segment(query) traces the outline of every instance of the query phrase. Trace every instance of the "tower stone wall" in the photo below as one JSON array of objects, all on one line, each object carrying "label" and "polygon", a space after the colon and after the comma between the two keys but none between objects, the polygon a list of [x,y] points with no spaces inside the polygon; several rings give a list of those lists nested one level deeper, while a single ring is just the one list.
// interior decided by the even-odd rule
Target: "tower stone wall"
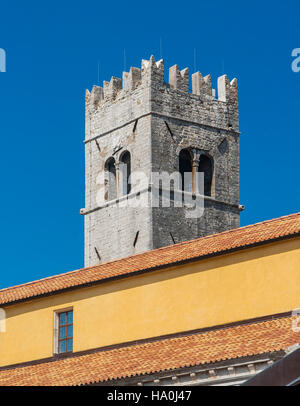
[{"label": "tower stone wall", "polygon": [[[104,82],[103,87],[94,86],[91,92],[86,91],[86,134],[85,138],[86,186],[85,208],[81,212],[85,217],[85,266],[93,265],[102,261],[111,260],[171,244],[227,230],[239,226],[240,209],[239,202],[239,131],[237,79],[229,81],[226,74],[218,79],[218,99],[212,87],[210,75],[203,78],[199,71],[192,75],[192,92],[189,91],[189,73],[187,68],[180,71],[176,65],[169,69],[169,83],[164,82],[164,64],[163,60],[156,62],[152,56],[149,61],[143,60],[141,69],[133,68],[123,74],[123,80],[113,77],[110,82]],[[182,207],[151,207],[151,172],[173,173],[179,170],[179,153],[184,149],[190,151],[194,166],[198,165],[203,153],[213,161],[213,173],[211,187],[211,195],[204,198],[204,214],[198,218],[187,218],[186,213],[190,208],[187,204]],[[124,151],[129,151],[131,159],[131,173],[140,172],[145,174],[149,180],[148,184],[134,187],[128,195],[122,194],[119,176],[119,164]],[[108,159],[113,159],[116,167],[117,192],[113,199],[108,196],[106,163]],[[127,200],[142,198],[149,203],[135,207],[125,204]]]}]

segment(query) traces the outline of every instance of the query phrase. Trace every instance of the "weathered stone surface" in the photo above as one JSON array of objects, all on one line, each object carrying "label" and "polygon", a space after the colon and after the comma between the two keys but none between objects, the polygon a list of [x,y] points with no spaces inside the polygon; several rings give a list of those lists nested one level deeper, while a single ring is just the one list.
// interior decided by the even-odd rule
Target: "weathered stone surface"
[{"label": "weathered stone surface", "polygon": [[[177,66],[171,68],[170,76],[172,84],[164,83],[164,61],[155,62],[152,56],[149,61],[142,60],[142,69],[133,68],[123,75],[123,88],[120,79],[114,78],[104,84],[104,90],[96,86],[91,93],[86,93],[86,126],[85,149],[86,175],[85,228],[85,267],[100,262],[95,250],[96,246],[103,262],[174,243],[172,237],[178,242],[238,227],[240,214],[239,203],[239,128],[237,84],[236,80],[229,82],[227,76],[218,79],[218,87],[219,100],[212,96],[210,75],[205,78],[199,73],[193,75],[193,93],[188,92],[188,70],[179,71]],[[131,171],[143,171],[149,178],[151,172],[173,172],[179,170],[179,153],[184,148],[192,148],[206,152],[214,160],[214,172],[212,196],[205,199],[205,208],[204,215],[198,219],[185,218],[186,208],[119,207],[117,200],[105,202],[99,206],[96,197],[99,190],[97,183],[97,176],[104,171],[106,159],[113,157],[117,165],[123,152],[127,150],[131,155]],[[147,188],[141,193],[150,201],[150,193]],[[139,230],[138,238],[134,247],[134,241]]]}]

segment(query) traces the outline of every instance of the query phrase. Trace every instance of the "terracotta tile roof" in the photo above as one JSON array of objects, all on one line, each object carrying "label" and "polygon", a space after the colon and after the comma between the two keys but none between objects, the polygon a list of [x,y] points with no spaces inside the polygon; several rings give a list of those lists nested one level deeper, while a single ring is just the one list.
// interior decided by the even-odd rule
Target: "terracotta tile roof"
[{"label": "terracotta tile roof", "polygon": [[156,341],[103,351],[99,350],[95,352],[83,355],[74,355],[68,358],[51,361],[41,362],[36,364],[0,370],[0,386],[9,385],[35,385],[39,386],[48,385],[79,385],[105,381],[114,379],[153,373],[168,370],[210,363],[225,360],[283,350],[292,345],[300,342],[300,333],[292,332],[292,316],[286,316],[277,319],[225,328],[173,338],[167,338]]},{"label": "terracotta tile roof", "polygon": [[111,278],[123,276],[143,271],[151,270],[178,263],[195,259],[199,259],[211,255],[223,253],[240,248],[249,246],[260,243],[266,243],[275,239],[292,236],[300,233],[300,213],[299,213],[231,230],[217,234],[188,241],[170,246],[157,249],[125,258],[105,263],[95,266],[77,270],[9,288],[0,290],[0,304],[5,304],[20,300],[28,299],[37,296],[47,294],[69,288],[81,286],[86,284],[95,283]]}]

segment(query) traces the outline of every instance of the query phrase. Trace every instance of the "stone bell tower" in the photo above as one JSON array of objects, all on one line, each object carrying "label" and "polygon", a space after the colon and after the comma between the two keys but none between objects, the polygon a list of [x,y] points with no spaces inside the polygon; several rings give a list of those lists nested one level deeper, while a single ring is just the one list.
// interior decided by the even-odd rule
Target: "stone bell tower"
[{"label": "stone bell tower", "polygon": [[[110,82],[104,82],[103,87],[94,86],[91,92],[86,91],[85,180],[86,189],[85,208],[80,211],[85,217],[85,267],[156,248],[239,227],[240,212],[239,197],[239,121],[237,80],[229,81],[226,74],[218,79],[218,99],[212,87],[210,75],[203,77],[199,71],[192,75],[192,92],[189,92],[189,72],[187,68],[180,71],[176,65],[169,69],[169,83],[164,82],[164,60],[156,62],[152,56],[149,60],[143,60],[141,69],[132,67],[129,72],[123,72],[123,79],[112,77]],[[190,207],[184,204],[180,207],[153,207],[149,204],[127,204],[133,199],[151,202],[151,172],[184,173],[189,171],[193,173],[200,172],[204,174],[204,184],[202,192],[205,212],[198,218],[189,218],[186,214]],[[128,183],[128,175],[142,172],[150,182],[134,186]],[[191,184],[191,194],[195,193]]]}]

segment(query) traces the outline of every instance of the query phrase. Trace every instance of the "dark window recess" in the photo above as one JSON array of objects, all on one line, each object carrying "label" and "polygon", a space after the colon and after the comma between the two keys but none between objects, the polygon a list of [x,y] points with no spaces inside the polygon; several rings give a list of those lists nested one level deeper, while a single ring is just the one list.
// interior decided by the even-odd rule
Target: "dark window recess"
[{"label": "dark window recess", "polygon": [[59,312],[58,318],[59,316],[58,331],[58,353],[62,353],[71,352],[73,351],[73,311],[71,310],[72,311],[68,311],[60,313]]},{"label": "dark window recess", "polygon": [[213,163],[211,159],[207,156],[205,155],[201,155],[198,170],[198,172],[203,172],[204,174],[204,195],[207,196],[211,196],[212,183],[213,175]]},{"label": "dark window recess", "polygon": [[106,200],[110,200],[115,199],[117,195],[116,187],[116,174],[115,159],[111,157],[106,162],[105,167],[107,174],[107,181],[108,183],[106,193]]},{"label": "dark window recess", "polygon": [[125,195],[130,193],[131,189],[131,185],[129,181],[131,173],[131,156],[129,152],[130,151],[125,151],[122,155],[120,159],[120,171],[122,175],[121,177],[122,179],[122,195]]},{"label": "dark window recess", "polygon": [[[186,149],[182,149],[179,155],[179,170],[182,180],[182,190],[189,192],[192,192],[192,161],[190,152]],[[190,178],[187,183],[188,184],[184,184],[187,179],[185,179],[185,173],[189,173],[190,174]]]}]

